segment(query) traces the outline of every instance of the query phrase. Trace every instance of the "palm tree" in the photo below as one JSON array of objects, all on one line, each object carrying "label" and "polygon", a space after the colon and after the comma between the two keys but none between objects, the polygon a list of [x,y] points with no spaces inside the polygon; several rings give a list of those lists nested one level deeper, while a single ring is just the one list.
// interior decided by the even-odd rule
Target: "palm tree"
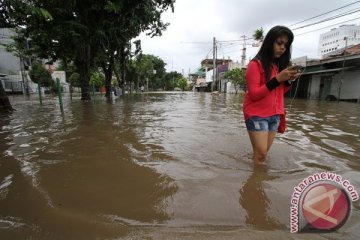
[{"label": "palm tree", "polygon": [[257,29],[254,32],[253,37],[255,41],[253,44],[254,47],[256,47],[260,46],[264,38],[263,34],[264,32],[263,33],[263,28],[261,27]]},{"label": "palm tree", "polygon": [[262,41],[264,37],[263,34],[263,29],[262,27],[260,28],[255,30],[253,36],[254,40],[258,41]]}]

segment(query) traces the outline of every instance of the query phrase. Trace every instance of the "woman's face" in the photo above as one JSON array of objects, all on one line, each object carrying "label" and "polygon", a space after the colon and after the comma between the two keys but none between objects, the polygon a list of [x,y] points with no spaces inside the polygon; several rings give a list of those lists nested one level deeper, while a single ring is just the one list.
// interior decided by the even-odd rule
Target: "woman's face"
[{"label": "woman's face", "polygon": [[278,58],[285,52],[288,47],[288,36],[284,35],[283,35],[276,39],[273,45],[274,51],[274,58]]}]

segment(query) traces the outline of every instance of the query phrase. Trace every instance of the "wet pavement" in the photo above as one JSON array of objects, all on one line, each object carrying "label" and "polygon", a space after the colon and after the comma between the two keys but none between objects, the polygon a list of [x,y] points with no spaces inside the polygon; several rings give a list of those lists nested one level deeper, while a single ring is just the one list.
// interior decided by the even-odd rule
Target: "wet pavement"
[{"label": "wet pavement", "polygon": [[150,93],[123,97],[108,103],[99,96],[93,101],[85,103],[74,97],[73,101],[64,96],[64,114],[60,112],[57,98],[47,98],[41,107],[36,98],[28,99],[21,96],[10,96],[10,100],[17,111],[8,116],[0,116],[0,239],[274,239],[356,239],[360,233],[360,202],[354,202],[350,218],[343,227],[333,233],[313,234],[290,234],[289,220],[291,195],[300,181],[311,174],[326,171],[334,172],[346,179],[360,192],[360,104],[312,101],[286,99],[288,115],[288,128],[286,133],[276,137],[268,158],[266,167],[254,167],[251,158],[252,152],[242,113],[242,95],[212,95],[208,93]]}]

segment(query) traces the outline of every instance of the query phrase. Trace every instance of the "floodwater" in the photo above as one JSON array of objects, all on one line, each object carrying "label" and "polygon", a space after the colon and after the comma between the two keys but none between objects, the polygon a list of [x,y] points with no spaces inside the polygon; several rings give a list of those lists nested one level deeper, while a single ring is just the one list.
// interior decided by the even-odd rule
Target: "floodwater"
[{"label": "floodwater", "polygon": [[357,239],[360,234],[360,202],[353,202],[351,215],[345,225],[335,232],[318,234],[291,234],[289,221],[291,197],[295,187],[309,175],[325,171],[338,173],[360,191],[360,104],[296,100],[286,99],[288,122],[287,132],[276,137],[268,158],[266,167],[254,167],[251,158],[251,148],[242,113],[242,95],[212,95],[208,93],[151,93],[123,97],[108,103],[99,96],[93,101],[84,103],[77,99],[65,98],[63,115],[56,98],[47,98],[41,107],[36,98],[26,99],[22,96],[11,96],[10,100],[17,111],[8,116],[0,116],[0,239],[333,239]]}]

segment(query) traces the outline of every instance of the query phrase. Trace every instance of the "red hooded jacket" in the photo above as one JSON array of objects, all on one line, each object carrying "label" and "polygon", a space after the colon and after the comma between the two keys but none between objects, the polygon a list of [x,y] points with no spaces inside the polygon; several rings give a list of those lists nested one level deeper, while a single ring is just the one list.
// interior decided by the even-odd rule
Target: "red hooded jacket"
[{"label": "red hooded jacket", "polygon": [[[279,114],[284,114],[284,95],[290,87],[285,85],[285,82],[280,83],[276,88],[270,91],[266,85],[266,77],[261,62],[258,60],[252,60],[248,65],[246,72],[245,77],[247,84],[247,89],[243,106],[243,111],[245,119],[246,120],[254,116],[263,117],[267,117]],[[272,65],[270,79],[274,78],[278,73],[278,68],[276,65]]]}]

